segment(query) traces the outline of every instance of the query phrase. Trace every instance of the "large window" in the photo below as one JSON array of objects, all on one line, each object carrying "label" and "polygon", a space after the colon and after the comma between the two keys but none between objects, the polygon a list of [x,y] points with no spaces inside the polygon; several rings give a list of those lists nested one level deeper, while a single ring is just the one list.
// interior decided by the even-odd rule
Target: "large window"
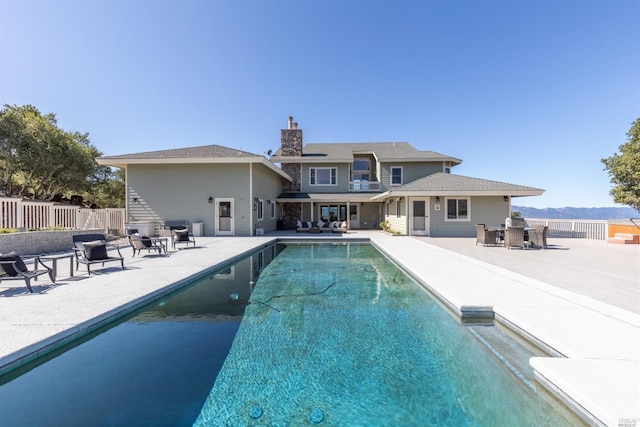
[{"label": "large window", "polygon": [[402,185],[403,181],[403,168],[401,167],[391,167],[390,171],[391,175],[391,185]]},{"label": "large window", "polygon": [[310,168],[310,185],[337,185],[337,168]]},{"label": "large window", "polygon": [[469,209],[470,211],[470,200],[467,198],[447,198],[446,203],[446,221],[470,221]]}]

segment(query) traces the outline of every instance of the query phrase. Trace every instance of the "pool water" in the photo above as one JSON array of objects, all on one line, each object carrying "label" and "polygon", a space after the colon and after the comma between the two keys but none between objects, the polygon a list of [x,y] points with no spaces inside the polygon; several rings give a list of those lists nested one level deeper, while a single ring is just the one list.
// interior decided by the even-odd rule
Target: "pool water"
[{"label": "pool water", "polygon": [[230,294],[238,294],[238,300],[248,299],[261,268],[275,256],[275,247],[258,252],[234,265],[212,274],[175,294],[162,299],[135,313],[59,351],[0,378],[0,426],[191,426],[201,410],[240,325],[245,306],[229,299]]},{"label": "pool water", "polygon": [[[551,426],[574,425],[559,410],[540,399],[531,382],[526,361],[532,354],[492,326],[462,326],[418,285],[369,244],[292,244],[273,246],[252,255],[83,338],[61,350],[0,378],[0,425],[23,426],[289,426],[312,425],[380,426],[393,425],[497,426],[530,425]],[[512,363],[505,364],[497,355],[506,354]]]},{"label": "pool water", "polygon": [[571,425],[569,420],[537,396],[533,383],[519,378],[492,352],[487,350],[486,340],[479,338],[478,327],[469,328],[461,325],[428,296],[422,288],[370,245],[356,244],[333,245],[290,245],[263,271],[251,297],[232,347],[196,422],[196,426],[227,426],[262,425],[275,426],[320,425],[369,426],[377,425],[516,426],[548,426]]}]

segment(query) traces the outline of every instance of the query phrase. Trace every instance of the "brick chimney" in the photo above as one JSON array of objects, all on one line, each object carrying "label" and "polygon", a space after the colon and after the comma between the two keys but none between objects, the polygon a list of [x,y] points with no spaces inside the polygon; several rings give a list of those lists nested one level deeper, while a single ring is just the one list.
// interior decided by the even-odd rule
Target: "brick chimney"
[{"label": "brick chimney", "polygon": [[298,128],[298,123],[293,122],[293,118],[291,115],[288,119],[288,129],[281,129],[281,156],[302,156],[302,130]]}]

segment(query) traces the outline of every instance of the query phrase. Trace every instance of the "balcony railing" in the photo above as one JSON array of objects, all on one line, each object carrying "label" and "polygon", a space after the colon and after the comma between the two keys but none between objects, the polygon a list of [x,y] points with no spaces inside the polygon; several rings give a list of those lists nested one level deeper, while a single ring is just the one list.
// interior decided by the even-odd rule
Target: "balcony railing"
[{"label": "balcony railing", "polygon": [[356,192],[362,192],[379,191],[381,190],[381,186],[380,182],[374,181],[351,181],[349,184],[349,191]]}]

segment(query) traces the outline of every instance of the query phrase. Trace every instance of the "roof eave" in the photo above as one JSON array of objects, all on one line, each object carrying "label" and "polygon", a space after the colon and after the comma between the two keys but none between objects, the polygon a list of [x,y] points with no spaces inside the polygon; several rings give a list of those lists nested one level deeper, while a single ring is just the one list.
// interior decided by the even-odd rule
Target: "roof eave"
[{"label": "roof eave", "polygon": [[272,162],[261,156],[253,156],[251,157],[227,157],[205,158],[159,158],[155,159],[145,158],[107,158],[109,157],[96,158],[96,162],[101,165],[121,168],[125,168],[129,165],[143,165],[160,164],[164,165],[173,164],[250,164],[255,163],[262,164],[292,183],[293,179],[290,176],[279,168]]}]

